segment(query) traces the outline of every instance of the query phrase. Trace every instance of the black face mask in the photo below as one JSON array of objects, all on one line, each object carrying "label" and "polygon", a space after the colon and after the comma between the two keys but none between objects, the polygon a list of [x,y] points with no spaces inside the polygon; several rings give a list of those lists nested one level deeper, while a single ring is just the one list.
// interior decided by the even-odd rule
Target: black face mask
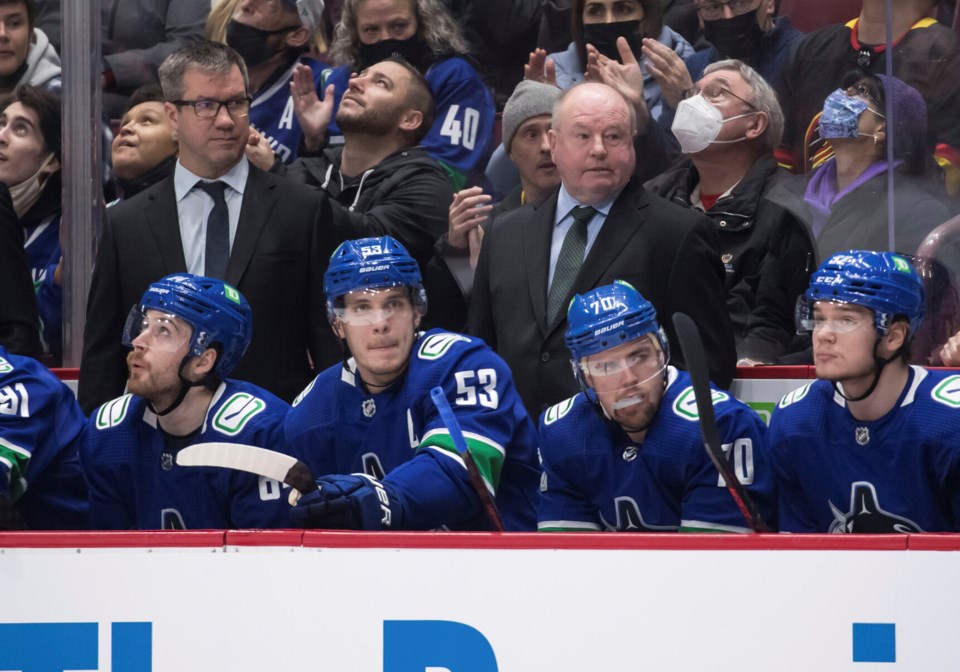
[{"label": "black face mask", "polygon": [[620,61],[619,52],[616,45],[617,38],[622,36],[626,39],[632,52],[639,58],[641,50],[640,20],[632,20],[608,23],[583,24],[583,39],[585,44],[590,44],[596,48],[599,53],[613,60]]},{"label": "black face mask", "polygon": [[434,62],[435,56],[427,44],[417,34],[412,37],[405,39],[388,39],[369,44],[361,43],[358,50],[361,70],[396,55],[401,57],[423,74]]},{"label": "black face mask", "polygon": [[709,42],[724,56],[730,58],[751,61],[756,57],[760,42],[764,34],[758,23],[756,12],[749,12],[727,19],[721,19],[710,21],[704,21],[704,37]]},{"label": "black face mask", "polygon": [[232,20],[227,24],[226,44],[237,51],[248,67],[254,67],[267,61],[275,52],[270,51],[267,45],[267,40],[270,36],[293,31],[299,28],[299,25],[286,27],[270,31],[262,30]]}]

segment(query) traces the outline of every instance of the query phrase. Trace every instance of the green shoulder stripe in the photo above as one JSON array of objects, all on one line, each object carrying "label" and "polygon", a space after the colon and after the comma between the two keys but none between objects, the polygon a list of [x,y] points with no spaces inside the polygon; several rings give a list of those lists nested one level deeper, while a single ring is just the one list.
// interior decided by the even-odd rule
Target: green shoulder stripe
[{"label": "green shoulder stripe", "polygon": [[[505,455],[505,451],[503,447],[484,436],[469,432],[463,432],[468,449],[481,475],[492,493],[498,488]],[[434,448],[450,455],[463,462],[447,429],[435,429],[428,432],[421,440],[419,450],[426,448]]]},{"label": "green shoulder stripe", "polygon": [[27,489],[27,481],[23,476],[32,455],[29,451],[1,438],[0,439],[0,464],[7,468],[9,476],[9,499],[11,503],[16,502]]}]

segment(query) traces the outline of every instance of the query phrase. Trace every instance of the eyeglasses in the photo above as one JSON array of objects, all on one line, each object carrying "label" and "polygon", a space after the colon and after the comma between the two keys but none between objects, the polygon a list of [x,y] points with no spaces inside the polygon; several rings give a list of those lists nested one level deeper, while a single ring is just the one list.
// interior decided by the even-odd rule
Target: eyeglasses
[{"label": "eyeglasses", "polygon": [[706,2],[698,2],[696,5],[697,10],[704,20],[713,20],[722,19],[724,14],[724,8],[729,6],[734,15],[740,15],[751,11],[755,11],[760,5],[761,0],[728,0],[725,2],[714,1]]},{"label": "eyeglasses", "polygon": [[247,116],[250,109],[252,97],[243,97],[224,101],[208,99],[198,100],[176,100],[171,102],[175,105],[180,106],[188,105],[192,107],[197,117],[205,119],[214,118],[218,116],[222,107],[226,107],[228,114],[234,118],[241,118]]},{"label": "eyeglasses", "polygon": [[[876,98],[864,84],[855,84],[847,88],[845,92],[847,96],[851,97],[858,96],[868,101],[878,108],[882,107],[880,103]],[[867,108],[872,112],[882,118],[885,118],[883,114],[871,108]]]},{"label": "eyeglasses", "polygon": [[685,91],[683,95],[683,100],[699,94],[713,104],[719,104],[723,102],[725,96],[730,96],[742,102],[750,108],[756,111],[756,106],[747,100],[737,95],[717,82],[713,82],[705,86],[701,89],[694,87]]}]

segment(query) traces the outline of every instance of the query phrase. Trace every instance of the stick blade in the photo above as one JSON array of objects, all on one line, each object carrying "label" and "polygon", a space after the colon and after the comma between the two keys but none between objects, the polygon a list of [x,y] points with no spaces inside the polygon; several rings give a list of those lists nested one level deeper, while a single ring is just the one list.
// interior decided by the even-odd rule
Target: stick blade
[{"label": "stick blade", "polygon": [[219,467],[239,470],[283,482],[301,492],[309,492],[316,488],[312,475],[306,465],[290,455],[259,447],[246,444],[223,442],[206,442],[188,446],[177,452],[176,463],[181,466]]}]

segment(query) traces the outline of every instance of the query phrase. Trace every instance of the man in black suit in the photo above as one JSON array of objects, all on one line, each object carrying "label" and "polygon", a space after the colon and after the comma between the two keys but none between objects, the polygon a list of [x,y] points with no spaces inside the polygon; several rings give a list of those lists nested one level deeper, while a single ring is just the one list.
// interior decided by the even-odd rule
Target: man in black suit
[{"label": "man in black suit", "polygon": [[120,340],[127,314],[150,283],[172,273],[188,272],[221,278],[238,288],[251,304],[254,319],[253,340],[233,375],[265,388],[290,401],[313,379],[308,354],[319,369],[337,360],[339,353],[329,333],[322,295],[322,277],[326,262],[319,236],[319,195],[313,190],[256,169],[243,155],[250,136],[248,116],[250,101],[245,64],[236,52],[223,44],[202,41],[179,50],[167,58],[159,70],[168,120],[179,140],[179,159],[173,175],[108,211],[99,247],[89,295],[78,396],[86,413],[122,392],[126,378],[125,351]]},{"label": "man in black suit", "polygon": [[535,417],[548,405],[558,402],[578,392],[570,367],[570,355],[563,342],[567,307],[573,295],[619,279],[631,284],[656,307],[671,344],[673,362],[682,365],[683,359],[670,317],[677,311],[689,314],[700,327],[711,368],[711,378],[724,388],[731,383],[735,365],[734,339],[726,306],[716,229],[701,215],[672,204],[644,190],[635,176],[636,111],[617,90],[600,83],[585,83],[567,90],[555,104],[550,140],[553,159],[561,176],[561,189],[536,209],[526,206],[504,214],[492,223],[484,238],[479,259],[470,314],[470,333],[484,338],[511,366],[519,391],[530,414]]}]

